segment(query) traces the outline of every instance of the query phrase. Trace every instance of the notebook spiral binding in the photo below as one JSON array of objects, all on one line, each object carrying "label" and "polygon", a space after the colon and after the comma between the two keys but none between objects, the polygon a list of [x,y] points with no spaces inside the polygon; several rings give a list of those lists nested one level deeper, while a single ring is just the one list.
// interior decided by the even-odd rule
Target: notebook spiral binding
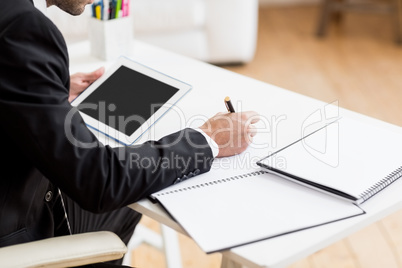
[{"label": "notebook spiral binding", "polygon": [[374,195],[388,186],[402,176],[402,166],[401,166],[381,180],[372,186],[361,194],[360,197],[361,198],[365,201]]},{"label": "notebook spiral binding", "polygon": [[154,196],[158,197],[159,196],[172,194],[184,191],[188,191],[193,190],[199,188],[212,186],[220,183],[224,183],[241,179],[245,178],[259,175],[264,174],[269,172],[261,170],[259,171],[258,171],[247,173],[240,175],[229,177],[224,179],[220,179],[213,181],[205,183],[202,183],[195,185],[174,190],[158,193]]}]

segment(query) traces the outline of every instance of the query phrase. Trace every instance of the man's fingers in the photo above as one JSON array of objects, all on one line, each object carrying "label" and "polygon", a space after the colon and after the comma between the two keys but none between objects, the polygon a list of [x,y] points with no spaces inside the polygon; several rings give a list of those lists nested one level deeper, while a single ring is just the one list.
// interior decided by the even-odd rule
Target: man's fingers
[{"label": "man's fingers", "polygon": [[250,123],[253,124],[257,123],[260,119],[260,116],[257,114],[255,115],[254,116],[249,119],[251,119]]},{"label": "man's fingers", "polygon": [[101,76],[102,76],[105,70],[104,67],[100,67],[100,68],[90,73],[88,73],[84,74],[83,80],[91,83],[96,80]]},{"label": "man's fingers", "polygon": [[257,133],[257,129],[254,125],[250,124],[248,127],[248,134],[250,137],[254,137]]},{"label": "man's fingers", "polygon": [[251,124],[257,123],[260,119],[260,118],[259,114],[254,111],[245,111],[244,113],[243,111],[243,116],[248,119],[246,120]]}]

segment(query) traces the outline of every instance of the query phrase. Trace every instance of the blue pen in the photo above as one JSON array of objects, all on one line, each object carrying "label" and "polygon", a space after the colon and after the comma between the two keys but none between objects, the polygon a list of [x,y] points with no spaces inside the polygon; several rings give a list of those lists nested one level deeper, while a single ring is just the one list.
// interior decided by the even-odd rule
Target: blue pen
[{"label": "blue pen", "polygon": [[96,13],[95,8],[96,4],[94,2],[92,5],[92,17],[96,18]]},{"label": "blue pen", "polygon": [[105,20],[108,18],[105,16],[105,0],[101,0],[102,12],[101,14],[102,18],[100,19]]}]

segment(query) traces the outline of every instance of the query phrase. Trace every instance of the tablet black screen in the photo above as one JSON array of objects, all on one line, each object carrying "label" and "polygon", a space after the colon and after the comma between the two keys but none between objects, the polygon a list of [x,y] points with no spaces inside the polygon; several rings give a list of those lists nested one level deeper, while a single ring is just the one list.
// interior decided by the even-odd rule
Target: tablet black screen
[{"label": "tablet black screen", "polygon": [[120,131],[128,136],[132,135],[142,124],[176,93],[179,89],[166,84],[155,79],[140,73],[124,66],[121,66],[79,105],[78,109],[89,116],[103,123]]}]

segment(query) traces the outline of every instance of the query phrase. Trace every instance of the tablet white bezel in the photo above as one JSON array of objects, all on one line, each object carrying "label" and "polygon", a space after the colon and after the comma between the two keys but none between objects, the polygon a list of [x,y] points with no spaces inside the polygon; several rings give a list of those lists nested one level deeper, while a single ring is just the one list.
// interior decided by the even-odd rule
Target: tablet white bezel
[{"label": "tablet white bezel", "polygon": [[120,57],[107,71],[76,98],[71,104],[76,107],[85,101],[85,99],[89,96],[105,81],[117,70],[122,66],[126,67],[164,83],[169,85],[178,89],[178,91],[161,107],[149,118],[133,133],[129,136],[112,127],[105,124],[96,119],[95,119],[80,111],[80,114],[89,128],[91,128],[125,145],[131,145],[136,141],[158,120],[169,110],[191,89],[190,85],[150,68],[124,57]]}]

